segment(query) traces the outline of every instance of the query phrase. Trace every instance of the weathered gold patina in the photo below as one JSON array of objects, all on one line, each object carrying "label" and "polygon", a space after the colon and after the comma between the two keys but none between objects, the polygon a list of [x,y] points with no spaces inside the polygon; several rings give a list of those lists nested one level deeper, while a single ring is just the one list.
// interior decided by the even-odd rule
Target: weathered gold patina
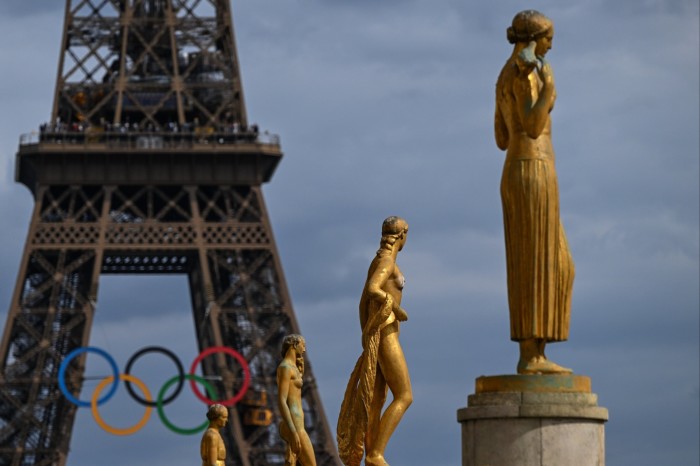
[{"label": "weathered gold patina", "polygon": [[507,151],[501,183],[501,193],[504,219],[511,332],[511,339],[520,343],[520,356],[516,371],[521,374],[545,374],[568,373],[572,371],[547,360],[544,351],[547,342],[568,340],[571,299],[574,276],[574,266],[559,215],[559,196],[554,153],[551,141],[551,125],[550,114],[556,98],[554,79],[551,67],[544,57],[552,45],[554,30],[552,21],[541,13],[527,9],[517,14],[508,30],[508,41],[514,45],[513,52],[501,71],[496,88],[495,137],[498,148]]},{"label": "weathered gold patina", "polygon": [[283,359],[277,368],[278,405],[282,419],[279,425],[281,438],[287,443],[284,466],[296,466],[298,459],[302,466],[316,466],[316,461],[313,446],[304,426],[304,413],[302,405],[302,388],[304,369],[304,356],[306,349],[305,339],[301,335],[293,334],[285,337],[283,341],[282,350]]},{"label": "weathered gold patina", "polygon": [[[341,460],[347,466],[359,466],[365,451],[365,466],[389,466],[384,457],[384,452],[389,439],[412,401],[412,390],[407,366],[399,340],[399,322],[407,320],[408,315],[400,305],[405,281],[396,263],[397,256],[406,243],[408,228],[406,221],[398,217],[389,217],[383,223],[380,247],[370,265],[359,307],[363,351],[351,375],[341,407],[337,428],[338,449]],[[393,399],[382,415],[382,410],[387,394],[387,388],[392,391]]]}]

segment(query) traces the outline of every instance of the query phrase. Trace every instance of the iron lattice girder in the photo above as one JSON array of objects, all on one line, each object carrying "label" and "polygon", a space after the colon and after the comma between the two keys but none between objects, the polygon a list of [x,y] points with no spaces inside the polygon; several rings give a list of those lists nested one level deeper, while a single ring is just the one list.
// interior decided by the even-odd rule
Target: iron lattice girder
[{"label": "iron lattice girder", "polygon": [[73,3],[69,0],[54,108],[51,123],[78,121],[96,125],[104,122],[150,124],[161,127],[172,121],[181,124],[197,120],[204,125],[218,126],[235,122],[247,126],[247,121],[238,67],[229,2],[218,0],[150,0],[97,1],[87,0]]},{"label": "iron lattice girder", "polygon": [[[80,345],[81,341],[75,337],[85,333],[86,307],[91,307],[88,297],[90,278],[89,271],[94,267],[95,252],[91,250],[73,250],[58,249],[49,251],[30,250],[24,259],[25,279],[19,282],[3,339],[0,382],[2,386],[0,401],[0,446],[0,457],[4,464],[27,464],[28,458],[32,464],[56,464],[67,451],[75,408],[66,402],[57,387],[57,375],[59,366],[68,349]],[[67,424],[56,422],[66,418]]]},{"label": "iron lattice girder", "polygon": [[[246,249],[257,248],[272,251],[273,245],[268,230],[262,222],[258,197],[255,189],[206,186],[197,187],[194,191],[197,204],[204,218],[218,220],[198,222],[198,227],[194,226],[191,209],[192,201],[187,190],[181,187],[163,186],[154,187],[126,186],[102,188],[97,186],[54,186],[42,191],[43,200],[39,221],[35,224],[28,241],[34,247],[46,249],[79,249],[102,246],[107,249],[110,259],[105,265],[114,266],[120,250],[124,258],[148,257],[148,251],[158,250],[177,259],[173,252],[195,247],[200,244],[207,248],[224,247],[231,249]],[[96,215],[101,211],[105,200],[109,200],[108,222],[100,222]],[[228,266],[225,262],[218,261],[219,266]],[[148,263],[142,260],[140,266]]]}]

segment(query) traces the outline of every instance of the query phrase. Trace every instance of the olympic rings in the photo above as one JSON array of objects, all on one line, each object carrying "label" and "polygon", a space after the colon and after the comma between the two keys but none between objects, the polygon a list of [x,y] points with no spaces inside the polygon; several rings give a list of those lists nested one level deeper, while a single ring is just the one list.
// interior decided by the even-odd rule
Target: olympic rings
[{"label": "olympic rings", "polygon": [[[251,378],[250,369],[244,357],[233,349],[222,346],[208,348],[201,352],[192,363],[189,374],[185,374],[180,360],[168,349],[156,346],[149,346],[138,351],[128,361],[124,373],[120,373],[115,361],[106,351],[96,347],[79,347],[68,353],[59,367],[58,380],[59,389],[68,400],[80,407],[90,407],[97,424],[106,431],[115,435],[128,435],[137,432],[148,422],[153,407],[156,407],[160,418],[164,425],[173,432],[183,435],[193,435],[207,428],[208,422],[190,429],[180,428],[171,423],[165,415],[163,407],[171,402],[179,395],[185,380],[189,380],[194,393],[198,399],[208,404],[219,403],[229,407],[240,401],[250,386]],[[80,354],[89,352],[95,353],[106,358],[114,374],[101,380],[92,395],[90,402],[81,400],[69,391],[66,382],[66,372],[71,361]],[[244,374],[242,385],[236,394],[224,401],[218,401],[215,389],[206,379],[195,374],[198,365],[205,357],[218,352],[223,352],[237,360]],[[141,420],[134,426],[122,429],[112,427],[106,424],[99,414],[97,407],[107,401],[115,394],[120,380],[124,381],[130,396],[140,404],[145,406],[146,410]],[[169,357],[177,367],[179,373],[167,381],[159,391],[155,402],[143,381],[129,373],[136,359],[149,352],[159,352]],[[178,383],[174,393],[164,399],[167,390],[176,382]],[[204,386],[209,397],[205,397],[197,386],[197,381]],[[134,392],[131,383],[135,383],[146,399]],[[100,398],[101,393],[110,382],[112,387]]]},{"label": "olympic rings", "polygon": [[[251,375],[249,367],[242,355],[236,351],[230,348],[222,346],[211,347],[201,352],[199,356],[197,356],[191,365],[189,373],[192,374],[196,371],[197,366],[205,357],[217,352],[224,352],[234,357],[242,367],[244,372],[244,379],[240,392],[227,400],[219,401],[218,403],[228,407],[232,406],[241,399],[249,387],[251,379]],[[208,399],[201,393],[196,385],[194,379],[189,382],[194,393],[203,403],[211,404],[215,403],[215,401]]]},{"label": "olympic rings", "polygon": [[[93,393],[91,403],[91,411],[96,422],[106,431],[115,435],[129,435],[134,433],[141,429],[148,421],[153,407],[147,406],[144,415],[140,421],[130,428],[120,429],[114,428],[106,424],[102,419],[97,409],[97,399],[99,394],[105,385],[114,381],[114,376],[109,376],[100,382]],[[144,383],[135,377],[127,374],[120,374],[118,379],[133,382],[143,391],[149,401],[151,397],[150,392]]]}]

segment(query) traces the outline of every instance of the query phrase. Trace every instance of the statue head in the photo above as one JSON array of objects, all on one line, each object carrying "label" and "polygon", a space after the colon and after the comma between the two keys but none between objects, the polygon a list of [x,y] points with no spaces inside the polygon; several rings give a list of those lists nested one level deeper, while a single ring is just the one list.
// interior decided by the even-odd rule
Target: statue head
[{"label": "statue head", "polygon": [[394,246],[394,244],[398,243],[400,251],[403,248],[408,230],[408,223],[403,219],[396,216],[390,216],[383,221],[382,228],[382,232],[381,247],[385,249],[389,249]]},{"label": "statue head", "polygon": [[216,403],[218,404],[212,404],[209,408],[206,415],[207,419],[211,422],[215,421],[221,418],[228,418],[228,409],[224,405]]},{"label": "statue head", "polygon": [[399,217],[395,216],[390,216],[383,221],[382,228],[382,235],[391,234],[399,234],[408,230],[408,226],[407,222],[403,219]]},{"label": "statue head", "polygon": [[510,44],[514,44],[521,42],[528,43],[532,41],[536,41],[553,31],[553,23],[548,17],[536,10],[525,10],[516,14],[512,21],[512,25],[507,30],[507,38]]},{"label": "statue head", "polygon": [[[305,350],[305,339],[301,335],[295,334],[291,334],[284,337],[282,344],[281,354],[284,359],[288,350],[293,347],[297,348],[299,344],[303,343],[304,349]],[[302,355],[304,351],[301,351]]]}]

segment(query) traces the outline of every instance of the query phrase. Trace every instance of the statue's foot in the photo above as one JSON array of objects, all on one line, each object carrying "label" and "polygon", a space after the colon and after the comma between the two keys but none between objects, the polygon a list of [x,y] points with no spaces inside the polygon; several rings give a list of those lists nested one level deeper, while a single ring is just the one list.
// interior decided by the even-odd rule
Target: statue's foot
[{"label": "statue's foot", "polygon": [[371,456],[367,456],[365,459],[365,466],[389,466],[389,464],[387,463],[382,455],[375,455]]},{"label": "statue's foot", "polygon": [[517,367],[517,372],[524,375],[531,374],[571,374],[573,371],[569,368],[563,367],[545,358],[534,358],[529,360],[520,360]]}]

